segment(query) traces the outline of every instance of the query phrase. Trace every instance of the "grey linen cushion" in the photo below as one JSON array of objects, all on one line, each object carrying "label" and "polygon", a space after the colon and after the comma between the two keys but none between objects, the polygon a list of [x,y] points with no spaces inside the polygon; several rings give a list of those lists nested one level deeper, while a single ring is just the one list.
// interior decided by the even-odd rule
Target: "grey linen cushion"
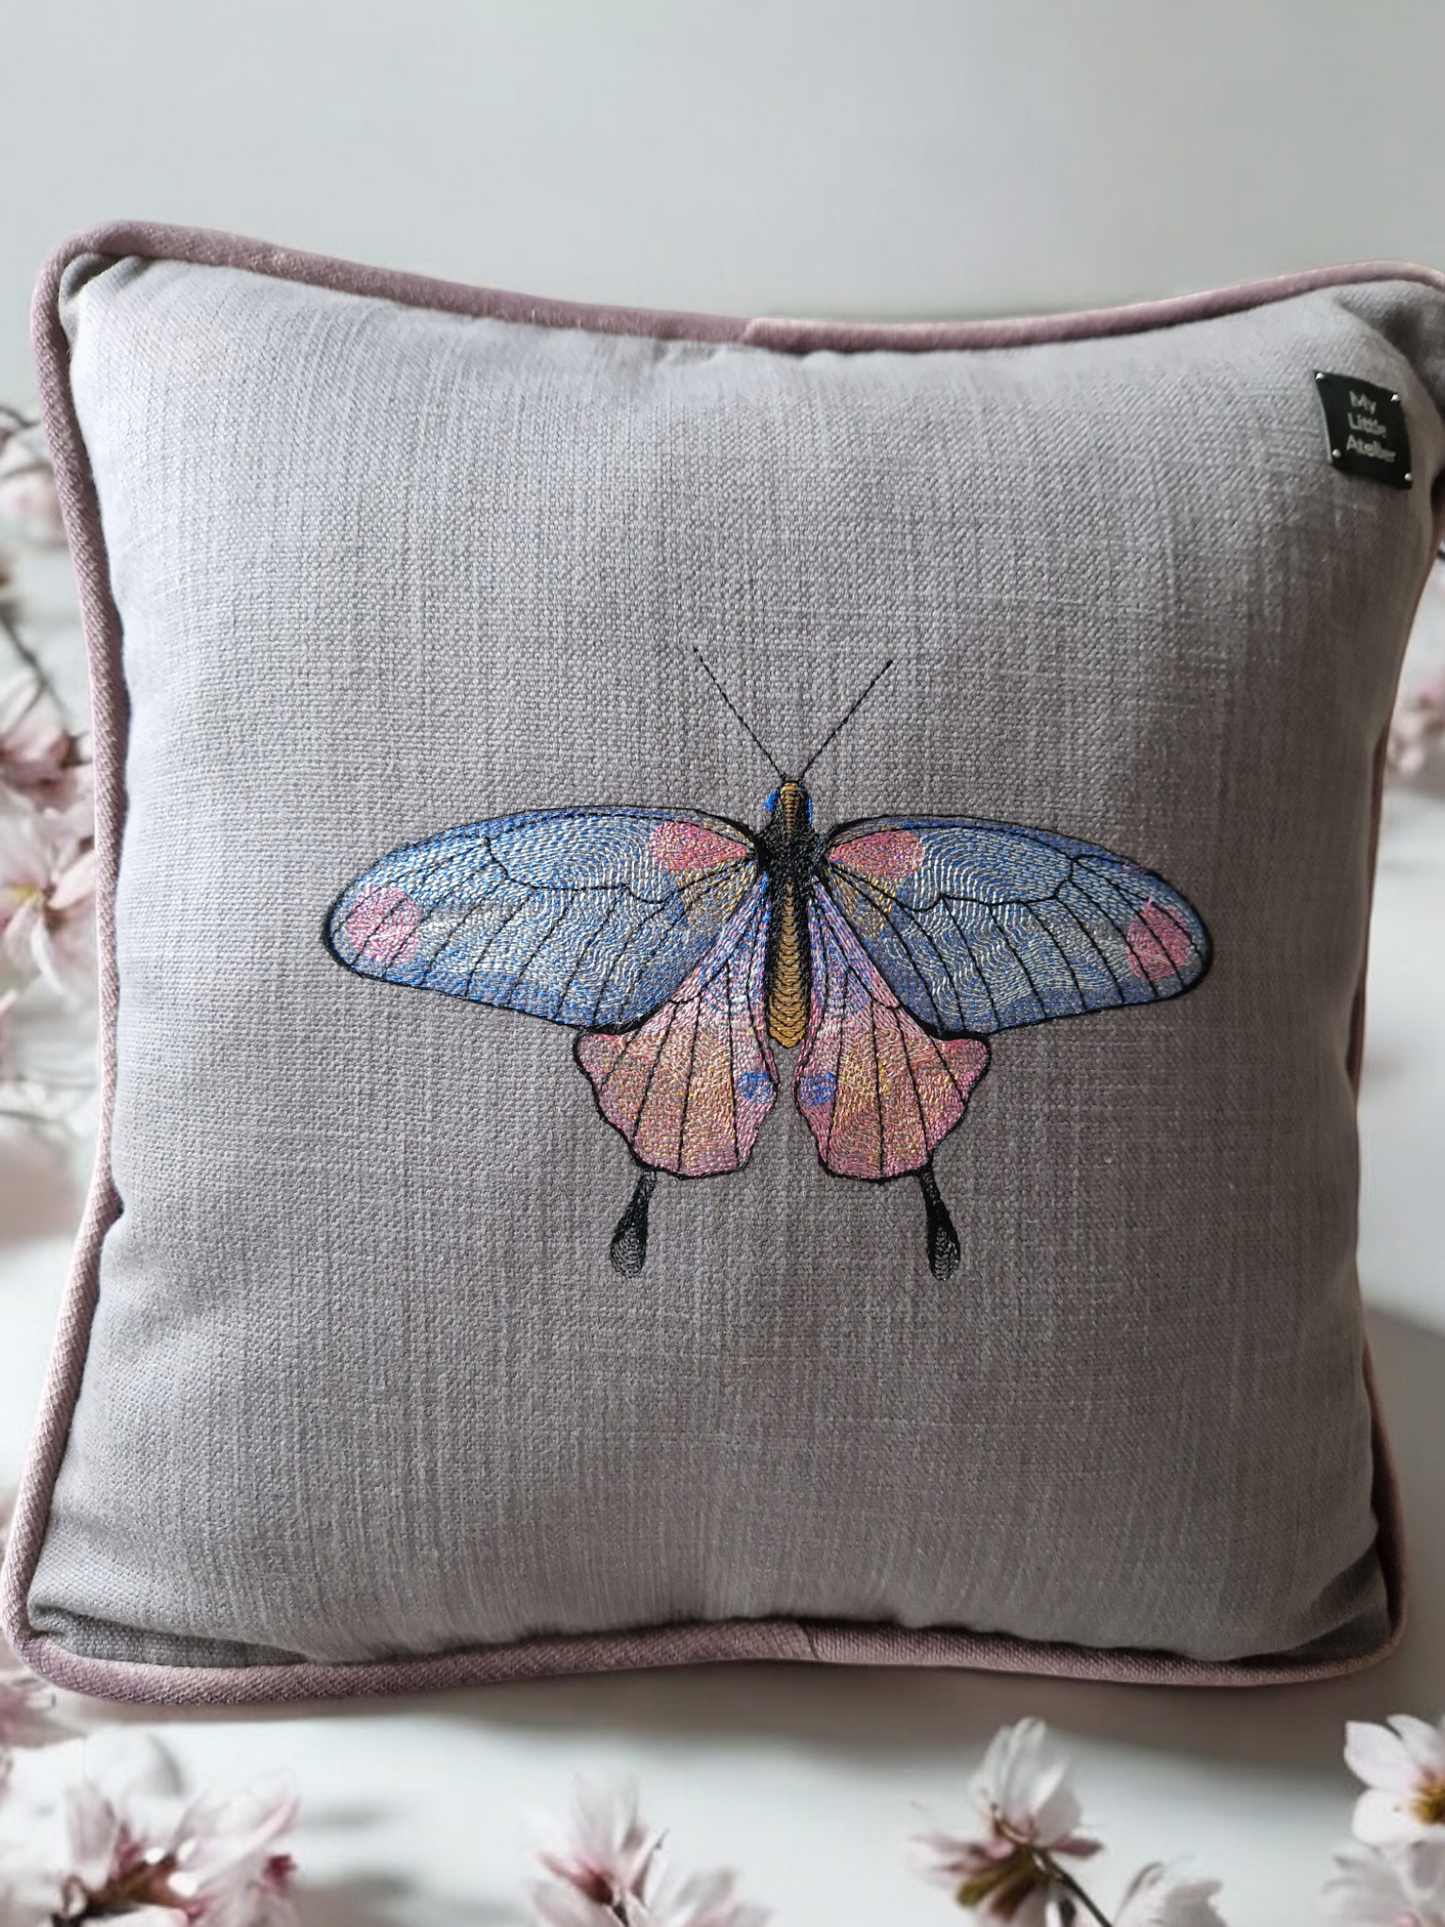
[{"label": "grey linen cushion", "polygon": [[[97,669],[110,979],[110,1128],[6,1581],[11,1636],[52,1677],[122,1697],[231,1699],[725,1655],[948,1662],[1179,1680],[1306,1678],[1378,1657],[1401,1624],[1392,1486],[1373,1425],[1354,1268],[1358,1006],[1372,861],[1373,779],[1405,635],[1436,542],[1431,483],[1445,460],[1445,298],[1422,271],[1254,291],[1130,318],[928,335],[549,310],[161,229],[93,236],[56,265],[39,322]],[[646,910],[623,892],[528,1005],[541,965],[497,931],[447,976],[400,848],[488,818],[609,805]],[[1113,1005],[1073,968],[1083,1014],[1064,1020],[1039,933],[997,916],[964,962],[994,993],[939,1014],[936,923],[931,1019],[887,935],[907,836],[985,921],[1030,865],[1073,864],[1107,909],[1139,874]],[[794,776],[889,662],[807,774],[815,830],[882,816],[1028,826],[1132,860],[1139,873],[1000,830],[874,829],[834,846],[833,895],[800,883],[804,1017],[838,1033],[836,1057],[769,1025],[787,893],[726,822],[762,829],[779,772]],[[673,1177],[651,1125],[618,1130],[608,1066],[632,1049],[696,1105],[719,1037],[737,1050],[721,1175]],[[891,1049],[930,1053],[915,1123],[872,1100],[882,1151],[828,1152],[817,1118],[857,1067],[846,1025],[867,1004],[883,1081]],[[456,891],[568,887],[599,861],[588,818],[473,835]],[[1316,370],[1398,394],[1408,427],[1410,486],[1331,464]],[[698,962],[671,939],[748,918],[723,1019],[695,996],[687,1065],[637,1027]],[[617,934],[628,915],[665,932],[652,976]],[[657,911],[665,870],[690,921]]]}]

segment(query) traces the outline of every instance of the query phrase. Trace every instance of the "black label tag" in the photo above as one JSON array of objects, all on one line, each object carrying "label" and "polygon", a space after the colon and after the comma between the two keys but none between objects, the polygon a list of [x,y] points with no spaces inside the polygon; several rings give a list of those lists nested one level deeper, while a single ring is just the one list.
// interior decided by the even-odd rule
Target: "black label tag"
[{"label": "black label tag", "polygon": [[1316,371],[1314,378],[1324,415],[1330,459],[1334,467],[1404,489],[1412,486],[1411,461],[1406,419],[1399,395],[1389,389],[1348,375]]}]

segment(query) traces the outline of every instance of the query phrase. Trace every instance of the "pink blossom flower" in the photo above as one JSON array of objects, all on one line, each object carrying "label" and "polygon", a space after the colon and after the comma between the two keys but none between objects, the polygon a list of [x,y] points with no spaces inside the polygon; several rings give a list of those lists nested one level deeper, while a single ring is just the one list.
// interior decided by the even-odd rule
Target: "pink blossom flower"
[{"label": "pink blossom flower", "polygon": [[956,1836],[935,1830],[914,1840],[914,1866],[927,1878],[952,1889],[960,1905],[974,1909],[985,1919],[1018,1923],[1020,1927],[1044,1927],[1050,1898],[1065,1880],[1056,1857],[1087,1857],[1098,1851],[1099,1842],[1080,1832],[1082,1810],[1069,1782],[1069,1766],[1040,1720],[1026,1719],[997,1732],[968,1790],[984,1828],[982,1837]]},{"label": "pink blossom flower", "polygon": [[9,424],[0,422],[0,520],[13,526],[22,539],[41,546],[62,546],[66,540],[62,515],[44,430],[39,424],[23,422],[12,416]]},{"label": "pink blossom flower", "polygon": [[0,813],[0,969],[23,982],[38,973],[64,993],[79,1000],[89,996],[95,972],[94,897],[95,857],[63,823],[52,823],[35,811]]},{"label": "pink blossom flower", "polygon": [[294,1823],[298,1803],[289,1791],[183,1795],[172,1760],[156,1742],[131,1740],[63,1792],[58,1840],[36,1848],[34,1827],[28,1827],[18,1862],[14,1854],[0,1882],[0,1921],[25,1919],[27,1907],[58,1923],[120,1917],[152,1927],[295,1927],[290,1885],[294,1862],[278,1844]]},{"label": "pink blossom flower", "polygon": [[276,1789],[200,1794],[190,1802],[177,1832],[182,1835],[176,1884],[187,1898],[187,1920],[203,1920],[211,1927],[289,1927],[295,1917],[289,1891],[295,1863],[288,1852],[276,1850],[278,1841],[294,1827],[299,1802],[291,1789]]},{"label": "pink blossom flower", "polygon": [[564,1827],[548,1826],[537,1856],[547,1878],[531,1883],[529,1895],[536,1917],[550,1927],[751,1927],[763,1927],[767,1912],[736,1899],[736,1877],[723,1869],[679,1878],[660,1863],[661,1836],[647,1827],[639,1814],[636,1790],[631,1785],[601,1786],[578,1780],[571,1813]]},{"label": "pink blossom flower", "polygon": [[1336,1851],[1335,1872],[1326,1883],[1322,1896],[1326,1919],[1346,1927],[1445,1927],[1445,1850],[1433,1844],[1383,1848],[1355,1843]]},{"label": "pink blossom flower", "polygon": [[529,1893],[539,1917],[554,1927],[593,1927],[593,1923],[639,1921],[647,1878],[660,1844],[660,1836],[645,1828],[640,1816],[635,1785],[601,1785],[580,1779],[575,1784],[571,1812],[562,1827],[549,1826],[536,1855],[548,1878],[533,1884]]},{"label": "pink blossom flower", "polygon": [[75,740],[66,727],[59,705],[34,674],[26,669],[0,686],[0,784],[39,807],[65,808],[71,800],[76,786],[77,754]]},{"label": "pink blossom flower", "polygon": [[1352,1827],[1357,1838],[1372,1845],[1423,1839],[1445,1843],[1445,1720],[1434,1726],[1408,1715],[1396,1715],[1385,1726],[1362,1722],[1349,1722],[1344,1760],[1367,1789],[1356,1802]]},{"label": "pink blossom flower", "polygon": [[1220,1891],[1220,1883],[1210,1880],[1184,1880],[1158,1864],[1142,1868],[1126,1892],[1114,1917],[1114,1927],[1224,1927],[1224,1923],[1212,1904],[1213,1896]]}]

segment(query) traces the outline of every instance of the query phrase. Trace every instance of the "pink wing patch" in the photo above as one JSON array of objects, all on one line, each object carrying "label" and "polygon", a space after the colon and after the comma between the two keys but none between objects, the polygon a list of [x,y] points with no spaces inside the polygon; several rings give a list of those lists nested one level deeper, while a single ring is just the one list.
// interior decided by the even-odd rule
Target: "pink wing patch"
[{"label": "pink wing patch", "polygon": [[768,914],[765,882],[756,883],[720,932],[717,943],[668,1000],[635,1029],[623,1032],[586,1031],[576,1041],[576,1059],[592,1083],[601,1114],[619,1131],[642,1164],[686,1178],[734,1171],[748,1161],[760,1124],[774,1103],[778,1078],[764,1028],[763,971]]},{"label": "pink wing patch", "polygon": [[649,853],[657,864],[670,875],[683,877],[731,863],[751,855],[751,847],[737,838],[719,833],[703,825],[683,820],[669,819],[658,824],[648,838]]},{"label": "pink wing patch", "polygon": [[418,947],[421,910],[405,890],[390,885],[361,896],[348,913],[343,928],[345,939],[355,948],[359,959],[391,968],[406,962]]},{"label": "pink wing patch", "polygon": [[924,858],[924,847],[920,838],[911,830],[900,827],[867,833],[833,846],[828,853],[832,861],[871,879],[881,882],[898,882],[912,875],[920,868]]},{"label": "pink wing patch", "polygon": [[1141,974],[1152,984],[1173,976],[1191,955],[1194,947],[1190,934],[1166,908],[1150,900],[1146,902],[1130,922],[1125,935],[1126,944]]},{"label": "pink wing patch", "polygon": [[795,1073],[794,1098],[815,1137],[822,1163],[831,1171],[850,1178],[880,1180],[920,1170],[930,1162],[934,1146],[962,1119],[970,1094],[989,1064],[989,1046],[978,1037],[938,1038],[925,1031],[893,994],[836,908],[822,891],[815,890],[809,912],[813,984],[811,1014]]}]

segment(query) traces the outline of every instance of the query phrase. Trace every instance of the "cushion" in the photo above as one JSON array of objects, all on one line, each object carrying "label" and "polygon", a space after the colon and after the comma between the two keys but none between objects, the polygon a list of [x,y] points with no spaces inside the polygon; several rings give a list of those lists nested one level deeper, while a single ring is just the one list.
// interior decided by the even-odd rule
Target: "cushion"
[{"label": "cushion", "polygon": [[1177,1682],[1277,1682],[1346,1671],[1390,1650],[1403,1624],[1396,1501],[1369,1383],[1354,1265],[1361,995],[1382,744],[1402,649],[1440,531],[1433,484],[1445,465],[1445,279],[1416,268],[1366,265],[1132,309],[1021,322],[872,326],[589,309],[396,276],[202,232],[122,225],[66,244],[36,305],[42,387],[84,602],[96,703],[106,1128],[4,1581],[9,1636],[54,1681],[122,1699],[239,1701],[723,1658],[959,1665]]}]

